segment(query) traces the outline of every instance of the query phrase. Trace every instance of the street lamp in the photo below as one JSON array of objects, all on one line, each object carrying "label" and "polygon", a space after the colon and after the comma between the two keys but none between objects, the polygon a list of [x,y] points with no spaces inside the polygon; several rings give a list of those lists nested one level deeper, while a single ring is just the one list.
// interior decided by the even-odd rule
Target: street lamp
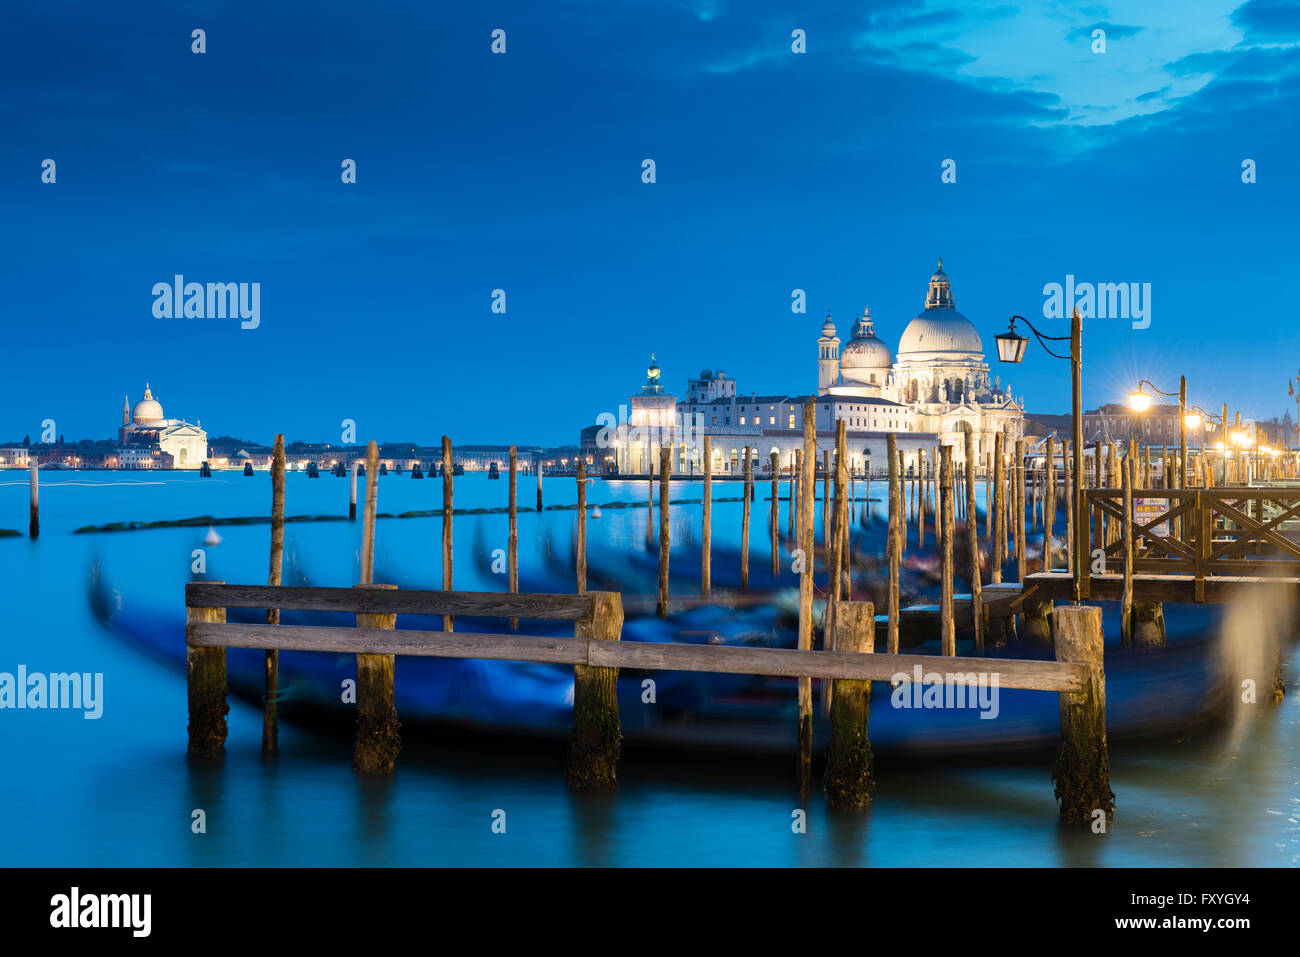
[{"label": "street lamp", "polygon": [[[1072,312],[1070,337],[1044,336],[1024,316],[1011,316],[1009,331],[996,337],[1000,361],[1018,363],[1022,361],[1029,341],[1015,332],[1015,320],[1023,321],[1038,340],[1044,351],[1053,357],[1070,360],[1072,369],[1073,461],[1072,488],[1071,493],[1074,501],[1075,537],[1076,551],[1087,533],[1087,517],[1084,513],[1082,495],[1083,451],[1081,392],[1081,342],[1082,322],[1077,307]],[[1077,604],[1081,598],[1081,562],[1077,556],[1070,556],[1073,563],[1073,600]],[[1068,356],[1055,352],[1046,344],[1050,342],[1070,341],[1070,352]]]},{"label": "street lamp", "polygon": [[[1179,402],[1179,419],[1180,455],[1175,487],[1184,489],[1187,458],[1187,438],[1186,431],[1189,424],[1187,415],[1186,394],[1186,380],[1184,375],[1180,380],[1180,387],[1178,393],[1162,391],[1153,385],[1149,380],[1143,379],[1139,381],[1136,391],[1128,395],[1130,406],[1136,411],[1142,412],[1150,407],[1151,396],[1141,390],[1144,384],[1150,387],[1153,393],[1168,397],[1178,396]],[[1199,419],[1195,427],[1199,425]]]}]

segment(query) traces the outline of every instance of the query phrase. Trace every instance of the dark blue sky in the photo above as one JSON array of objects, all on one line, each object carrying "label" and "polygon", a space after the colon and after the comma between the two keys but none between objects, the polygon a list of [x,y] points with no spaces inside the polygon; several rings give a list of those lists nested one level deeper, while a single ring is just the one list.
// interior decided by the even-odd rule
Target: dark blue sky
[{"label": "dark blue sky", "polygon": [[[338,441],[340,419],[356,419],[359,439],[562,443],[638,387],[653,350],[672,390],[704,366],[726,369],[744,391],[801,393],[815,388],[816,334],[829,307],[843,334],[865,303],[891,346],[921,305],[936,257],[943,256],[959,309],[977,324],[989,351],[1011,312],[1041,318],[1045,282],[1151,282],[1151,328],[1097,318],[1085,330],[1085,402],[1119,401],[1141,375],[1170,390],[1185,372],[1193,402],[1266,417],[1292,410],[1285,387],[1300,365],[1294,337],[1300,86],[1300,5],[1275,1],[1096,4],[748,2],[312,3],[27,4],[8,11],[0,45],[0,168],[6,229],[0,234],[6,363],[0,438],[37,437],[47,417],[68,437],[107,437],[117,425],[124,391],[137,400],[147,378],[169,415],[197,419],[212,433]],[[153,317],[151,286],[178,273],[193,281],[261,282],[261,325]],[[1035,411],[1068,411],[1068,366],[1033,347],[1023,366],[994,366]],[[809,313],[791,315],[791,289],[807,290]],[[357,160],[358,183],[340,183],[342,159]],[[490,53],[492,29],[507,30],[507,54]],[[190,53],[193,28],[207,30],[207,54]],[[44,158],[57,160],[57,184],[39,182]],[[807,31],[807,54],[789,52],[793,29]],[[490,312],[492,289],[506,290],[507,314]],[[1090,52],[1095,26],[1108,30],[1105,54]],[[657,183],[641,183],[642,159],[656,160]],[[1258,183],[1241,183],[1243,159],[1256,160]],[[940,164],[955,159],[957,183],[940,183]]]}]

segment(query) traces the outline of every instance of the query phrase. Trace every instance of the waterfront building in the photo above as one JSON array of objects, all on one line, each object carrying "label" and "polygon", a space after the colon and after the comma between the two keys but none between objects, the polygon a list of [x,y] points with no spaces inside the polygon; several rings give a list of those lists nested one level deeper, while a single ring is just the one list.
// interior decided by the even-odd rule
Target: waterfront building
[{"label": "waterfront building", "polygon": [[[207,435],[198,421],[192,424],[183,419],[166,419],[161,403],[152,394],[147,382],[144,395],[133,407],[125,395],[121,425],[118,431],[119,450],[116,457],[121,468],[150,467],[172,467],[178,469],[198,469],[208,456]],[[143,452],[156,451],[170,457],[173,464],[169,466],[154,464],[147,465],[126,464],[147,461],[154,463],[163,461],[161,456],[145,456]]]},{"label": "waterfront building", "polygon": [[932,461],[935,446],[952,445],[954,462],[965,463],[964,432],[969,423],[979,466],[988,462],[998,432],[1011,444],[1025,433],[1023,406],[988,368],[981,338],[973,324],[956,309],[951,284],[940,263],[930,280],[923,308],[903,329],[896,355],[875,332],[875,321],[867,308],[855,321],[848,341],[842,343],[830,314],[822,324],[816,341],[817,389],[815,393],[744,395],[723,372],[706,369],[689,381],[682,401],[665,392],[661,372],[653,354],[644,387],[627,401],[626,414],[606,422],[596,444],[613,450],[620,474],[643,474],[658,467],[659,448],[666,443],[674,447],[673,472],[691,474],[702,470],[702,436],[711,435],[715,474],[743,471],[743,448],[750,445],[758,471],[768,471],[771,453],[776,451],[782,471],[793,466],[795,451],[803,448],[803,407],[814,403],[818,450],[833,448],[838,420],[846,423],[850,469],[884,471],[887,433],[895,433],[907,469]]},{"label": "waterfront building", "polygon": [[25,469],[30,467],[29,448],[21,443],[13,442],[0,445],[0,469],[17,468]]}]

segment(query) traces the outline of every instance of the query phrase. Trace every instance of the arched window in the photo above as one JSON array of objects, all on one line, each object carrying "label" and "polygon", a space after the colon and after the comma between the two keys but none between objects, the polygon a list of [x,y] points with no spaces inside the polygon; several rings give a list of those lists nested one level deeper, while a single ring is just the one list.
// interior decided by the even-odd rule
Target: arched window
[{"label": "arched window", "polygon": [[917,402],[919,398],[919,385],[917,379],[912,379],[910,382],[907,393],[909,402]]}]

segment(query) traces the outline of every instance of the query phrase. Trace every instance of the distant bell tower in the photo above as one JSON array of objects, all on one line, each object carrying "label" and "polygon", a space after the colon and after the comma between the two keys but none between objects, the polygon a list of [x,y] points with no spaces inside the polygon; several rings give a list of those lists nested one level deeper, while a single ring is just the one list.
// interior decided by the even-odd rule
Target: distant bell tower
[{"label": "distant bell tower", "polygon": [[124,394],[124,403],[122,411],[122,425],[125,426],[130,424],[130,412],[131,414],[129,399],[128,395]]},{"label": "distant bell tower", "polygon": [[818,342],[818,394],[824,394],[831,386],[839,384],[840,374],[840,340],[836,334],[836,328],[828,311]]}]

